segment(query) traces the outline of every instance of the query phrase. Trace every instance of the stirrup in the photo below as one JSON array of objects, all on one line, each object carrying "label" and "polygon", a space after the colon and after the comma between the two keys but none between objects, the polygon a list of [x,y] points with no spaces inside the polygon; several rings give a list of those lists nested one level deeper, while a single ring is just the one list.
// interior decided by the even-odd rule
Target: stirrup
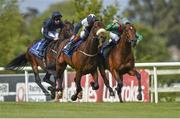
[{"label": "stirrup", "polygon": [[42,61],[44,66],[46,67],[46,61],[44,57],[43,57]]},{"label": "stirrup", "polygon": [[67,52],[69,52],[71,48],[72,47],[67,44],[67,46],[65,46],[62,50],[62,51]]}]

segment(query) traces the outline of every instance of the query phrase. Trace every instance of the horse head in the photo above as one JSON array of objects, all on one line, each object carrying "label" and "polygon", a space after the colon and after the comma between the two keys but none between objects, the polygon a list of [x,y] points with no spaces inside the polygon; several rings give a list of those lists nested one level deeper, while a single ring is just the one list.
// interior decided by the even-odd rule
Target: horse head
[{"label": "horse head", "polygon": [[131,44],[131,46],[135,47],[136,45],[136,40],[137,42],[136,37],[136,31],[135,27],[131,24],[127,23],[129,24],[125,24],[124,29],[124,33],[126,36],[127,41]]},{"label": "horse head", "polygon": [[64,23],[64,28],[63,26],[62,30],[60,30],[59,34],[59,38],[63,40],[66,39],[70,38],[72,36],[74,27],[73,23],[72,23],[69,21],[65,20]]},{"label": "horse head", "polygon": [[100,21],[96,21],[93,26],[91,30],[92,33],[93,31],[93,36],[94,36],[98,39],[102,41],[103,40],[104,40],[106,36],[105,32],[106,34],[106,29],[105,31],[104,26],[102,22]]}]

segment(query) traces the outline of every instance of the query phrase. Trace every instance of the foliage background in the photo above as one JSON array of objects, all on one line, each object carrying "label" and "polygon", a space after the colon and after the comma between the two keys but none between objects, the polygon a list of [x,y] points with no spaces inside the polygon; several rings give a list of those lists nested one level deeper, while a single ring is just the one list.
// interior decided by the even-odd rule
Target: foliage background
[{"label": "foliage background", "polygon": [[114,4],[108,5],[104,8],[102,0],[71,0],[60,2],[50,6],[46,11],[40,14],[37,9],[29,8],[26,13],[22,13],[19,9],[19,5],[17,0],[1,0],[0,5],[0,57],[0,66],[3,66],[9,62],[13,58],[21,53],[26,51],[27,47],[36,39],[42,38],[40,31],[43,22],[46,18],[51,16],[52,11],[58,11],[62,12],[64,21],[66,19],[72,21],[76,23],[81,19],[85,17],[90,13],[93,13],[103,20],[104,24],[106,25],[111,22],[113,16],[119,16],[120,18],[124,17],[128,17],[135,25],[137,30],[144,36],[144,38],[135,49],[136,62],[148,62],[171,61],[178,61],[180,58],[178,58],[179,54],[178,53],[180,47],[179,43],[180,29],[180,17],[179,10],[180,12],[179,4],[179,0],[169,0],[171,1],[163,0],[151,0],[147,1],[141,0],[129,0],[129,4],[127,8],[120,14],[120,3],[116,0]]}]

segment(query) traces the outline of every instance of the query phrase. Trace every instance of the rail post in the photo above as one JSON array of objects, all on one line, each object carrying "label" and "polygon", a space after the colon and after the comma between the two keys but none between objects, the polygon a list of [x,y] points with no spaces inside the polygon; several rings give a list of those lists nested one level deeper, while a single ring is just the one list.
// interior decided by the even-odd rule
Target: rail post
[{"label": "rail post", "polygon": [[84,94],[85,98],[84,97],[85,100],[83,101],[88,102],[89,100],[89,74],[86,74],[85,88],[85,96]]},{"label": "rail post", "polygon": [[64,100],[65,99],[64,101],[67,102],[68,100],[68,75],[67,68],[64,72],[64,88],[65,90],[64,89],[65,93],[64,91],[65,94]]},{"label": "rail post", "polygon": [[155,99],[155,103],[158,103],[158,95],[157,82],[157,70],[156,66],[153,67],[154,75],[154,87]]},{"label": "rail post", "polygon": [[26,102],[28,102],[29,94],[28,83],[29,79],[29,75],[27,70],[25,70],[25,85],[26,93],[25,98]]}]

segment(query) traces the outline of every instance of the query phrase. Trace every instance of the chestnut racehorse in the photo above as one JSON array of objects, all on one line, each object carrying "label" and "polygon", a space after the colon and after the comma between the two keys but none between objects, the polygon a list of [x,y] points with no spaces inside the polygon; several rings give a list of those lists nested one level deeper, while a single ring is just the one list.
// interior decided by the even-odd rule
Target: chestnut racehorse
[{"label": "chestnut racehorse", "polygon": [[[105,59],[101,54],[100,56],[99,69],[102,76],[104,80],[106,87],[111,88],[109,85],[109,82],[106,77],[105,73],[105,69],[108,69],[112,74],[112,75],[117,82],[117,86],[116,90],[119,97],[120,102],[122,102],[121,91],[122,91],[123,83],[123,74],[128,73],[129,75],[136,76],[138,81],[138,91],[139,93],[137,97],[139,101],[140,99],[141,101],[142,97],[141,90],[142,92],[141,83],[141,75],[136,71],[135,66],[135,61],[132,50],[132,46],[135,46],[136,42],[136,31],[133,25],[131,24],[125,24],[123,32],[117,45],[112,48],[109,53]],[[111,89],[110,91],[112,93],[113,93]]]},{"label": "chestnut racehorse", "polygon": [[[76,72],[74,82],[75,80],[76,88],[76,92],[71,98],[74,102],[77,98],[81,99],[82,97],[82,96],[81,77],[86,74],[90,73],[93,77],[95,82],[91,82],[91,85],[94,90],[96,90],[99,88],[98,79],[98,73],[97,69],[98,63],[98,52],[99,46],[98,48],[99,43],[99,39],[100,40],[104,39],[105,35],[105,29],[103,29],[104,26],[102,22],[98,21],[96,21],[93,25],[89,34],[85,41],[84,40],[73,54],[72,57],[69,57],[65,54],[59,50],[58,56],[56,62],[56,69],[57,77],[56,90],[57,88],[56,96],[56,100],[57,100],[62,97],[62,93],[63,89],[62,85],[63,81],[61,77],[68,63],[72,68],[74,68]],[[66,44],[69,39],[66,39],[68,40],[62,42],[60,45],[59,49],[62,49]]]}]

